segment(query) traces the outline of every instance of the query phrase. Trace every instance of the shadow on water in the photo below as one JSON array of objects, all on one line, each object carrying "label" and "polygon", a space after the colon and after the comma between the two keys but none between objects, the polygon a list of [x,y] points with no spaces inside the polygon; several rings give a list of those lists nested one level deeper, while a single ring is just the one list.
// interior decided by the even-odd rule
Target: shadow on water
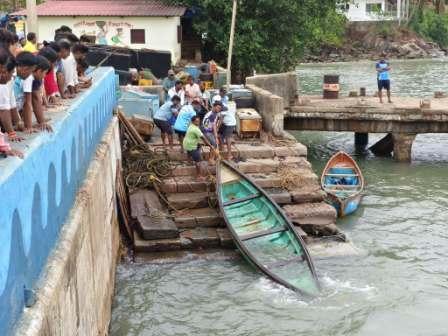
[{"label": "shadow on water", "polygon": [[[126,264],[118,266],[117,289],[114,301],[111,335],[297,335],[317,336],[330,335],[392,335],[397,336],[448,335],[446,313],[448,309],[448,177],[448,136],[444,134],[419,135],[414,143],[412,164],[399,164],[388,158],[376,158],[369,154],[355,156],[367,180],[364,200],[359,211],[338,223],[354,244],[365,253],[358,256],[314,260],[324,287],[322,296],[310,301],[304,301],[294,293],[279,287],[255,272],[242,261],[228,260],[193,260],[183,263],[161,265],[143,264]],[[392,62],[393,92],[419,96],[430,96],[433,91],[446,89],[448,74],[448,64],[445,60],[427,61]],[[337,72],[341,74],[342,89],[346,91],[365,85],[371,92],[375,87],[375,81],[372,77],[372,62],[325,65],[309,65],[298,68],[302,90],[311,93],[320,93],[323,74]],[[353,133],[297,132],[296,137],[309,147],[309,158],[318,175],[331,155],[340,149],[354,154]],[[370,144],[374,143],[381,135],[370,135]]]}]

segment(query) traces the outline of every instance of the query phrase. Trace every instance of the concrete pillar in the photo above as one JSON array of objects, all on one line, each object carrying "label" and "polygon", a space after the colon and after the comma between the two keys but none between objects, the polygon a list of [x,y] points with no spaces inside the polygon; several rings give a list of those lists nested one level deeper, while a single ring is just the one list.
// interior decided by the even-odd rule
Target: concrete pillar
[{"label": "concrete pillar", "polygon": [[356,131],[354,136],[355,138],[355,146],[356,150],[364,150],[368,144],[368,133],[358,133]]},{"label": "concrete pillar", "polygon": [[394,142],[394,146],[393,155],[396,160],[402,162],[410,162],[411,160],[412,145],[416,135],[415,133],[393,133],[392,135]]}]

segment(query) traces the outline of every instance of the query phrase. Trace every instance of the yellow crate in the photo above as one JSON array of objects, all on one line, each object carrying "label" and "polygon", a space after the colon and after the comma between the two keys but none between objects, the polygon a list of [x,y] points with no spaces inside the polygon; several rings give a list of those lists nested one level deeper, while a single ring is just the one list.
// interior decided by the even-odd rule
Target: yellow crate
[{"label": "yellow crate", "polygon": [[153,83],[153,81],[148,79],[139,79],[139,86],[151,86]]},{"label": "yellow crate", "polygon": [[211,81],[205,81],[203,82],[206,90],[209,90],[214,88],[213,86],[213,82]]}]

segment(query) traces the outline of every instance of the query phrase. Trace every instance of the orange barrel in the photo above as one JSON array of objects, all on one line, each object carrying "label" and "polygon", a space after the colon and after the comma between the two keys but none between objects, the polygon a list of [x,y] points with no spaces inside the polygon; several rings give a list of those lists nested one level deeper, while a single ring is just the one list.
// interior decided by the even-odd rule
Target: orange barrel
[{"label": "orange barrel", "polygon": [[337,99],[338,97],[339,92],[340,88],[339,87],[339,75],[324,75],[323,94],[323,98],[326,99]]}]

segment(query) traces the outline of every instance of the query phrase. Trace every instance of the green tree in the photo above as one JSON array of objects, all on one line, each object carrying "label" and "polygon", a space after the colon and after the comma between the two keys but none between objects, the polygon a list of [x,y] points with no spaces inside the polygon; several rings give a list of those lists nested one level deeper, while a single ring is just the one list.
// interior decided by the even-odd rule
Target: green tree
[{"label": "green tree", "polygon": [[[278,72],[292,69],[306,50],[317,50],[326,45],[339,46],[342,42],[345,26],[345,17],[336,13],[336,0],[239,0],[234,47],[233,68],[245,75],[249,74],[253,70],[260,72]],[[197,34],[203,37],[203,44],[210,57],[225,65],[228,46],[232,4],[231,0],[180,0],[172,2],[192,8],[196,13],[193,26]]]}]

